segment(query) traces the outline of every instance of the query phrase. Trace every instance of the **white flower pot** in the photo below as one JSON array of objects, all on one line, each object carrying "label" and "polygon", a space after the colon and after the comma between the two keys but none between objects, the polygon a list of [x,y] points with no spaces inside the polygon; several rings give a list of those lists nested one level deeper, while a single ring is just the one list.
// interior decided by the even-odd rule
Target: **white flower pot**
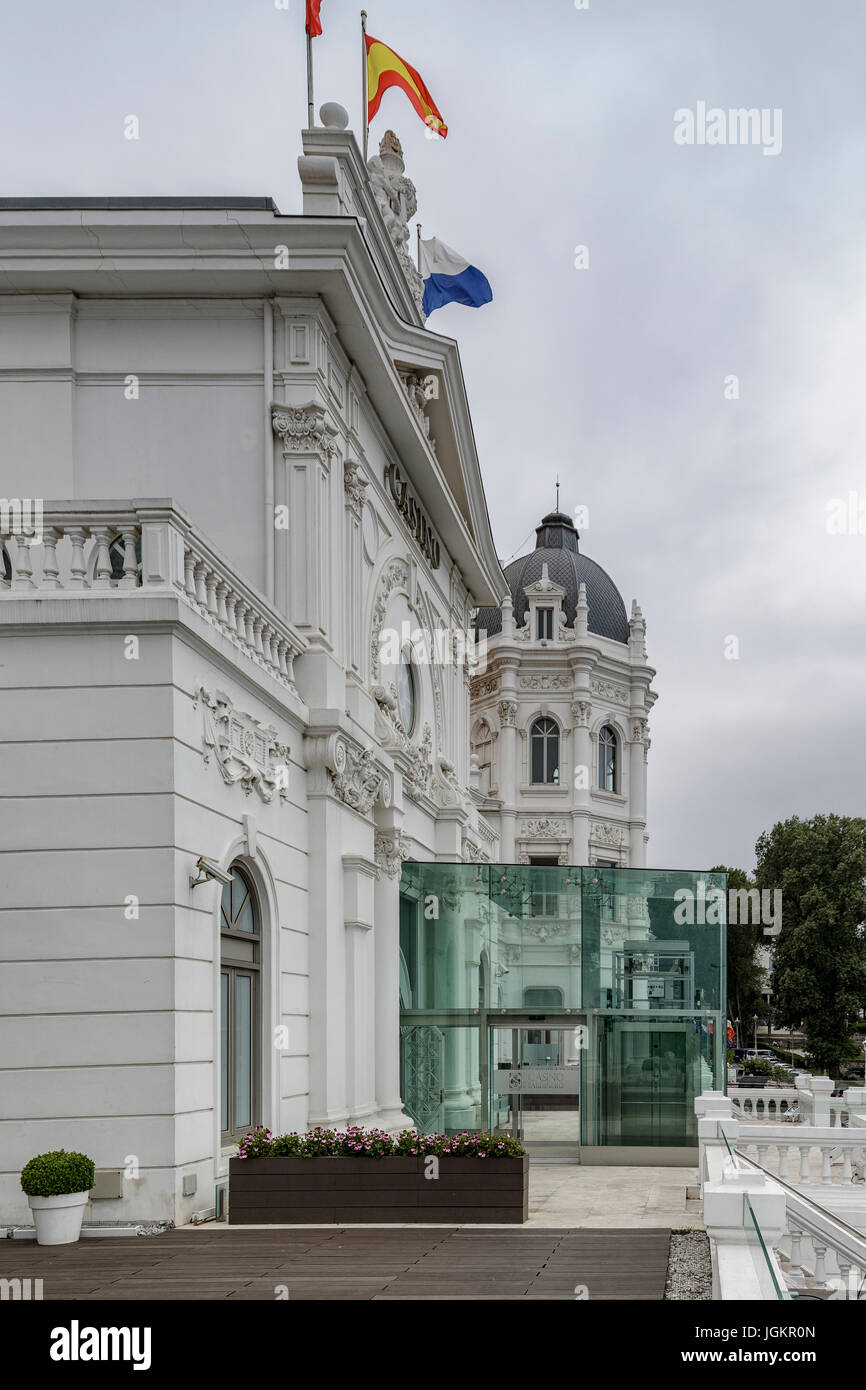
[{"label": "white flower pot", "polygon": [[56,1245],[78,1242],[85,1208],[89,1198],[89,1191],[75,1193],[44,1197],[32,1196],[28,1198],[35,1224],[37,1242],[41,1245]]}]

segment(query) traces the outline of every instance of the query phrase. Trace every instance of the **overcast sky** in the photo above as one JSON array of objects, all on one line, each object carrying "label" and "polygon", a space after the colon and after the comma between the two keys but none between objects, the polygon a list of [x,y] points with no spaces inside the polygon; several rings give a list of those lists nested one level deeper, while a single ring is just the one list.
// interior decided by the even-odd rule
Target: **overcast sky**
[{"label": "overcast sky", "polygon": [[[449,305],[429,325],[460,341],[493,527],[503,564],[531,546],[530,528],[552,504],[558,471],[564,509],[590,508],[580,544],[644,610],[659,699],[651,722],[649,863],[698,868],[721,862],[752,867],[755,836],[782,817],[826,811],[861,815],[866,807],[866,236],[864,0],[590,0],[586,10],[569,0],[367,0],[369,29],[420,70],[451,129],[447,141],[431,141],[403,96],[390,91],[371,130],[371,147],[391,125],[402,139],[426,235],[439,235],[489,275],[496,300],[480,312]],[[138,5],[105,0],[7,0],[3,12],[0,191],[5,196],[60,194],[270,194],[286,212],[300,210],[296,161],[306,110],[302,0],[148,0]],[[316,101],[343,101],[357,129],[360,104],[360,3],[322,0],[323,38],[316,40]],[[781,110],[781,152],[767,156],[759,145],[676,144],[674,113],[699,104]],[[863,533],[827,534],[827,503],[854,492],[864,512]],[[134,113],[141,123],[138,142],[124,139],[124,119]],[[574,269],[577,245],[589,247],[589,267]],[[740,399],[725,399],[725,380],[737,376]],[[739,659],[725,659],[729,637],[739,641]]]}]

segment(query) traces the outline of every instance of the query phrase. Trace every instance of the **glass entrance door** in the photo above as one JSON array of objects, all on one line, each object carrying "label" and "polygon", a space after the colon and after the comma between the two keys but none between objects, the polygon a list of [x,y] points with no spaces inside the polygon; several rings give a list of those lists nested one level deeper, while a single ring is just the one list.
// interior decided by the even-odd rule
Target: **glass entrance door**
[{"label": "glass entrance door", "polygon": [[563,1025],[556,1020],[540,1019],[528,1023],[515,1021],[508,1026],[498,1025],[489,1029],[490,1128],[496,1133],[508,1134],[520,1141],[532,1157],[578,1162],[580,1139],[580,1032],[576,1024]]}]

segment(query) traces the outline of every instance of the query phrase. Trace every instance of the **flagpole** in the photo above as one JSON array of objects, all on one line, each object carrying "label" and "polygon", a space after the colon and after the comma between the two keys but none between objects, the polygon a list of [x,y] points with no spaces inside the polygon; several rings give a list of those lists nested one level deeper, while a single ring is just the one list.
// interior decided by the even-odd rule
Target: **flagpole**
[{"label": "flagpole", "polygon": [[421,238],[422,224],[416,224],[417,242],[417,267],[420,274],[421,271]]},{"label": "flagpole", "polygon": [[362,9],[361,14],[362,44],[362,111],[363,133],[363,158],[366,166],[368,155],[368,70],[366,40],[366,30],[367,12]]},{"label": "flagpole", "polygon": [[312,46],[312,37],[308,29],[306,35],[307,81],[308,111],[308,129],[314,128],[314,98],[313,75]]}]

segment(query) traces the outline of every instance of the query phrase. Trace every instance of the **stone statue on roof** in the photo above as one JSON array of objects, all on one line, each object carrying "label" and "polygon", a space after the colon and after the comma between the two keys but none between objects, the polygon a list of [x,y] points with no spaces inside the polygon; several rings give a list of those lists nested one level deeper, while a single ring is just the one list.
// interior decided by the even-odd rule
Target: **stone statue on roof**
[{"label": "stone statue on roof", "polygon": [[423,299],[423,281],[407,249],[410,235],[408,224],[417,211],[417,195],[414,183],[406,177],[401,144],[394,132],[388,130],[381,140],[378,155],[370,158],[367,165],[373,191],[389,236],[419,308]]}]

